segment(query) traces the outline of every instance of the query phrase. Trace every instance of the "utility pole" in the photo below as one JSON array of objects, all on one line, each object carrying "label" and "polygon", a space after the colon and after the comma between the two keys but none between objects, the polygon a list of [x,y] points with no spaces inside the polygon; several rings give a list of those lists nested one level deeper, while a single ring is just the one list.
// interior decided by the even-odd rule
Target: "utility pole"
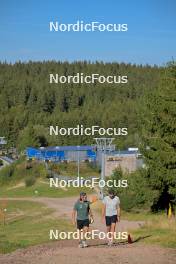
[{"label": "utility pole", "polygon": [[[105,179],[105,171],[106,155],[107,151],[111,151],[115,149],[115,147],[116,146],[112,145],[112,140],[113,142],[114,138],[94,138],[96,142],[97,152],[98,150],[101,154],[101,175],[100,179],[104,181]],[[102,186],[100,189],[100,199],[103,199],[104,195],[103,188]]]},{"label": "utility pole", "polygon": [[78,153],[77,158],[77,170],[78,180],[80,176],[80,155],[79,150],[80,146],[77,146],[77,155]]}]

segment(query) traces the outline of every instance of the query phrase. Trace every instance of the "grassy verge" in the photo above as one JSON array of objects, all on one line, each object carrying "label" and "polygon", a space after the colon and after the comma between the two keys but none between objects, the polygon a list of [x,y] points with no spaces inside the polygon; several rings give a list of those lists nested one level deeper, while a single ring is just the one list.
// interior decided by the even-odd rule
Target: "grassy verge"
[{"label": "grassy verge", "polygon": [[58,188],[54,187],[50,188],[49,185],[49,180],[45,181],[39,181],[39,180],[32,186],[28,187],[17,185],[18,186],[8,187],[0,187],[0,197],[54,197],[58,198],[62,197],[77,196],[80,192],[84,190],[85,191],[88,193],[92,193],[92,190],[89,188],[76,188],[72,187],[66,188]]},{"label": "grassy verge", "polygon": [[168,219],[165,213],[160,213],[154,214],[147,212],[141,212],[137,214],[124,213],[124,217],[125,219],[132,220],[145,221],[145,224],[140,228],[136,230],[131,230],[131,233],[133,237],[133,239],[139,241],[144,242],[148,244],[156,244],[161,246],[168,247],[176,248],[176,220],[174,219]]},{"label": "grassy verge", "polygon": [[[10,165],[5,167],[0,170],[0,186],[12,186],[19,183],[20,181],[30,179],[28,178],[32,178],[35,180],[39,179],[39,178],[44,180],[49,177],[48,176],[48,172],[47,172],[45,164],[42,162],[35,161],[27,162],[24,157]],[[59,174],[59,175],[66,176],[71,176],[76,178],[77,176],[77,163],[73,162],[69,163],[61,163],[57,164],[49,163],[48,165],[50,170]],[[83,163],[80,163],[80,177],[86,178],[92,176],[99,177],[99,169],[93,165],[85,162],[85,163],[81,162]]]},{"label": "grassy verge", "polygon": [[[61,175],[66,176],[70,176],[77,177],[77,173],[78,167],[76,166],[78,166],[76,162],[72,162],[68,163],[62,163],[50,164],[49,167],[51,170]],[[90,163],[84,162],[80,162],[80,176],[86,178],[86,177],[95,176],[99,177],[100,176],[100,172],[98,168],[94,165]]]},{"label": "grassy verge", "polygon": [[12,164],[1,169],[0,172],[0,186],[12,186],[18,183],[22,180],[24,180],[29,177],[40,178],[46,178],[47,176],[47,172],[44,164],[34,161],[30,164],[30,167],[28,167],[29,165],[26,161],[24,157],[16,161]]},{"label": "grassy verge", "polygon": [[40,203],[24,201],[9,201],[7,205],[6,222],[5,226],[3,223],[2,218],[0,218],[0,253],[7,253],[15,250],[19,248],[24,248],[31,245],[34,245],[50,241],[49,238],[49,229],[57,229],[61,231],[67,230],[71,231],[73,227],[72,227],[70,222],[69,222],[64,219],[57,219],[52,217],[52,210],[47,208]]}]

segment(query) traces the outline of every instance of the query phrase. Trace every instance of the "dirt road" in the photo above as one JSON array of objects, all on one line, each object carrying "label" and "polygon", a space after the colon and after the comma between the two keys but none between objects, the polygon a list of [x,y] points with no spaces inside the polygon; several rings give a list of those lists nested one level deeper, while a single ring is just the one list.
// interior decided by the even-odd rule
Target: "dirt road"
[{"label": "dirt road", "polygon": [[[48,207],[54,209],[54,211],[53,216],[58,217],[66,218],[71,220],[71,216],[74,203],[75,203],[78,198],[78,197],[57,198],[38,197],[34,198],[8,198],[8,200],[20,200],[33,201],[42,203]],[[143,223],[142,221],[133,221],[121,220],[121,221],[118,225],[118,231],[127,231],[130,229],[135,229],[140,227]],[[94,213],[95,222],[92,226],[92,228],[97,228],[102,231],[104,231],[106,230],[105,225],[101,222],[101,218],[96,212],[92,212]]]},{"label": "dirt road", "polygon": [[171,264],[175,264],[176,254],[175,250],[168,249],[164,249],[159,247],[151,246],[145,246],[137,243],[129,245],[120,245],[116,247],[108,248],[104,246],[98,246],[94,240],[94,244],[88,248],[82,249],[77,248],[77,243],[74,241],[62,241],[44,245],[32,247],[24,250],[18,250],[13,253],[5,255],[0,255],[0,263],[3,264],[118,264]]},{"label": "dirt road", "polygon": [[[77,241],[69,240],[64,240],[37,246],[30,247],[26,249],[21,249],[9,254],[4,255],[0,255],[0,263],[3,264],[70,264],[117,264],[167,264],[176,264],[176,250],[163,248],[155,246],[150,246],[139,243],[128,244],[124,243],[118,244],[110,248],[105,245],[103,241],[94,240],[89,243],[89,247],[84,249],[79,249],[77,246]],[[26,198],[22,200],[26,200],[41,202],[51,208],[55,209],[54,216],[61,217],[70,218],[73,205],[75,198]],[[118,231],[124,231],[133,228],[139,227],[144,223],[138,222],[121,221],[118,227]],[[104,226],[101,222],[98,215],[95,212],[95,223],[93,228],[97,228],[100,230],[105,230]],[[12,200],[21,200],[16,198]]]}]

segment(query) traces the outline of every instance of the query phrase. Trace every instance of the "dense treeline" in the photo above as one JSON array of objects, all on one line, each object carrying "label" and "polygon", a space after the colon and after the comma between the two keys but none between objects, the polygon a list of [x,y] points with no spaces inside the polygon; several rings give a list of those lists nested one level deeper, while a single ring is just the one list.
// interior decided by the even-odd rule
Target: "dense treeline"
[{"label": "dense treeline", "polygon": [[[138,66],[129,64],[107,63],[98,62],[94,63],[84,62],[77,62],[69,64],[68,62],[60,63],[62,62],[49,61],[51,62],[32,62],[24,63],[18,62],[13,65],[5,63],[0,63],[0,136],[6,136],[10,145],[16,146],[20,149],[24,149],[27,146],[32,146],[90,144],[93,143],[93,137],[79,136],[49,136],[49,125],[57,125],[61,127],[74,127],[78,124],[82,124],[87,127],[95,125],[99,125],[106,128],[111,127],[128,127],[128,136],[117,137],[115,141],[117,148],[121,149],[130,146],[136,146],[140,144],[139,127],[140,119],[139,115],[140,109],[139,102],[145,95],[146,91],[151,91],[155,89],[161,69],[162,68],[147,66]],[[73,75],[79,72],[88,75],[94,73],[98,73],[102,75],[128,75],[128,84],[122,84],[49,84],[49,73],[64,75]]]},{"label": "dense treeline", "polygon": [[158,209],[169,208],[169,204],[173,209],[176,204],[176,62],[168,63],[167,67],[163,69],[158,86],[151,94],[147,93],[144,103],[144,108],[142,120],[143,120],[142,133],[142,144],[141,149],[145,158],[145,162],[147,166],[146,174],[145,176],[151,190],[150,196],[153,197],[153,202],[152,206],[153,210]]},{"label": "dense treeline", "polygon": [[[122,198],[125,207],[130,209],[137,205],[139,207],[146,205],[152,207],[150,208],[154,211],[162,209],[167,209],[167,211],[171,208],[173,212],[176,205],[176,63],[172,62],[173,63],[168,63],[167,67],[163,68],[160,77],[158,84],[153,91],[146,91],[145,95],[141,100],[141,111],[140,113],[141,121],[140,125],[141,139],[140,149],[143,155],[145,163],[145,168],[128,175],[129,188],[121,189],[119,194]],[[121,171],[115,171],[112,177],[119,179],[121,179],[122,175]]]}]

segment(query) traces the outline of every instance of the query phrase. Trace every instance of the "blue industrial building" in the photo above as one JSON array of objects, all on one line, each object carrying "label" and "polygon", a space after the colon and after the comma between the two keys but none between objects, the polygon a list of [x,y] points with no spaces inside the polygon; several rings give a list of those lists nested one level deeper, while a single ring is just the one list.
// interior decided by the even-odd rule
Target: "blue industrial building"
[{"label": "blue industrial building", "polygon": [[[44,147],[38,148],[28,147],[26,150],[26,155],[28,160],[34,160],[54,162],[79,162],[77,161],[83,162],[87,161],[92,162],[96,162],[100,167],[102,164],[102,152],[97,150],[95,146],[57,146],[53,147]],[[144,164],[142,156],[137,149],[132,148],[132,149],[117,151],[111,151],[106,153],[105,158],[105,175],[110,176],[116,168],[120,167],[125,172],[130,172],[134,171],[139,168],[144,166]]]},{"label": "blue industrial building", "polygon": [[33,159],[40,160],[57,162],[70,161],[77,161],[78,159],[81,161],[96,161],[96,154],[95,147],[91,146],[57,146],[55,147],[42,147],[38,149],[37,148],[29,147],[26,150],[26,154],[28,159]]}]

